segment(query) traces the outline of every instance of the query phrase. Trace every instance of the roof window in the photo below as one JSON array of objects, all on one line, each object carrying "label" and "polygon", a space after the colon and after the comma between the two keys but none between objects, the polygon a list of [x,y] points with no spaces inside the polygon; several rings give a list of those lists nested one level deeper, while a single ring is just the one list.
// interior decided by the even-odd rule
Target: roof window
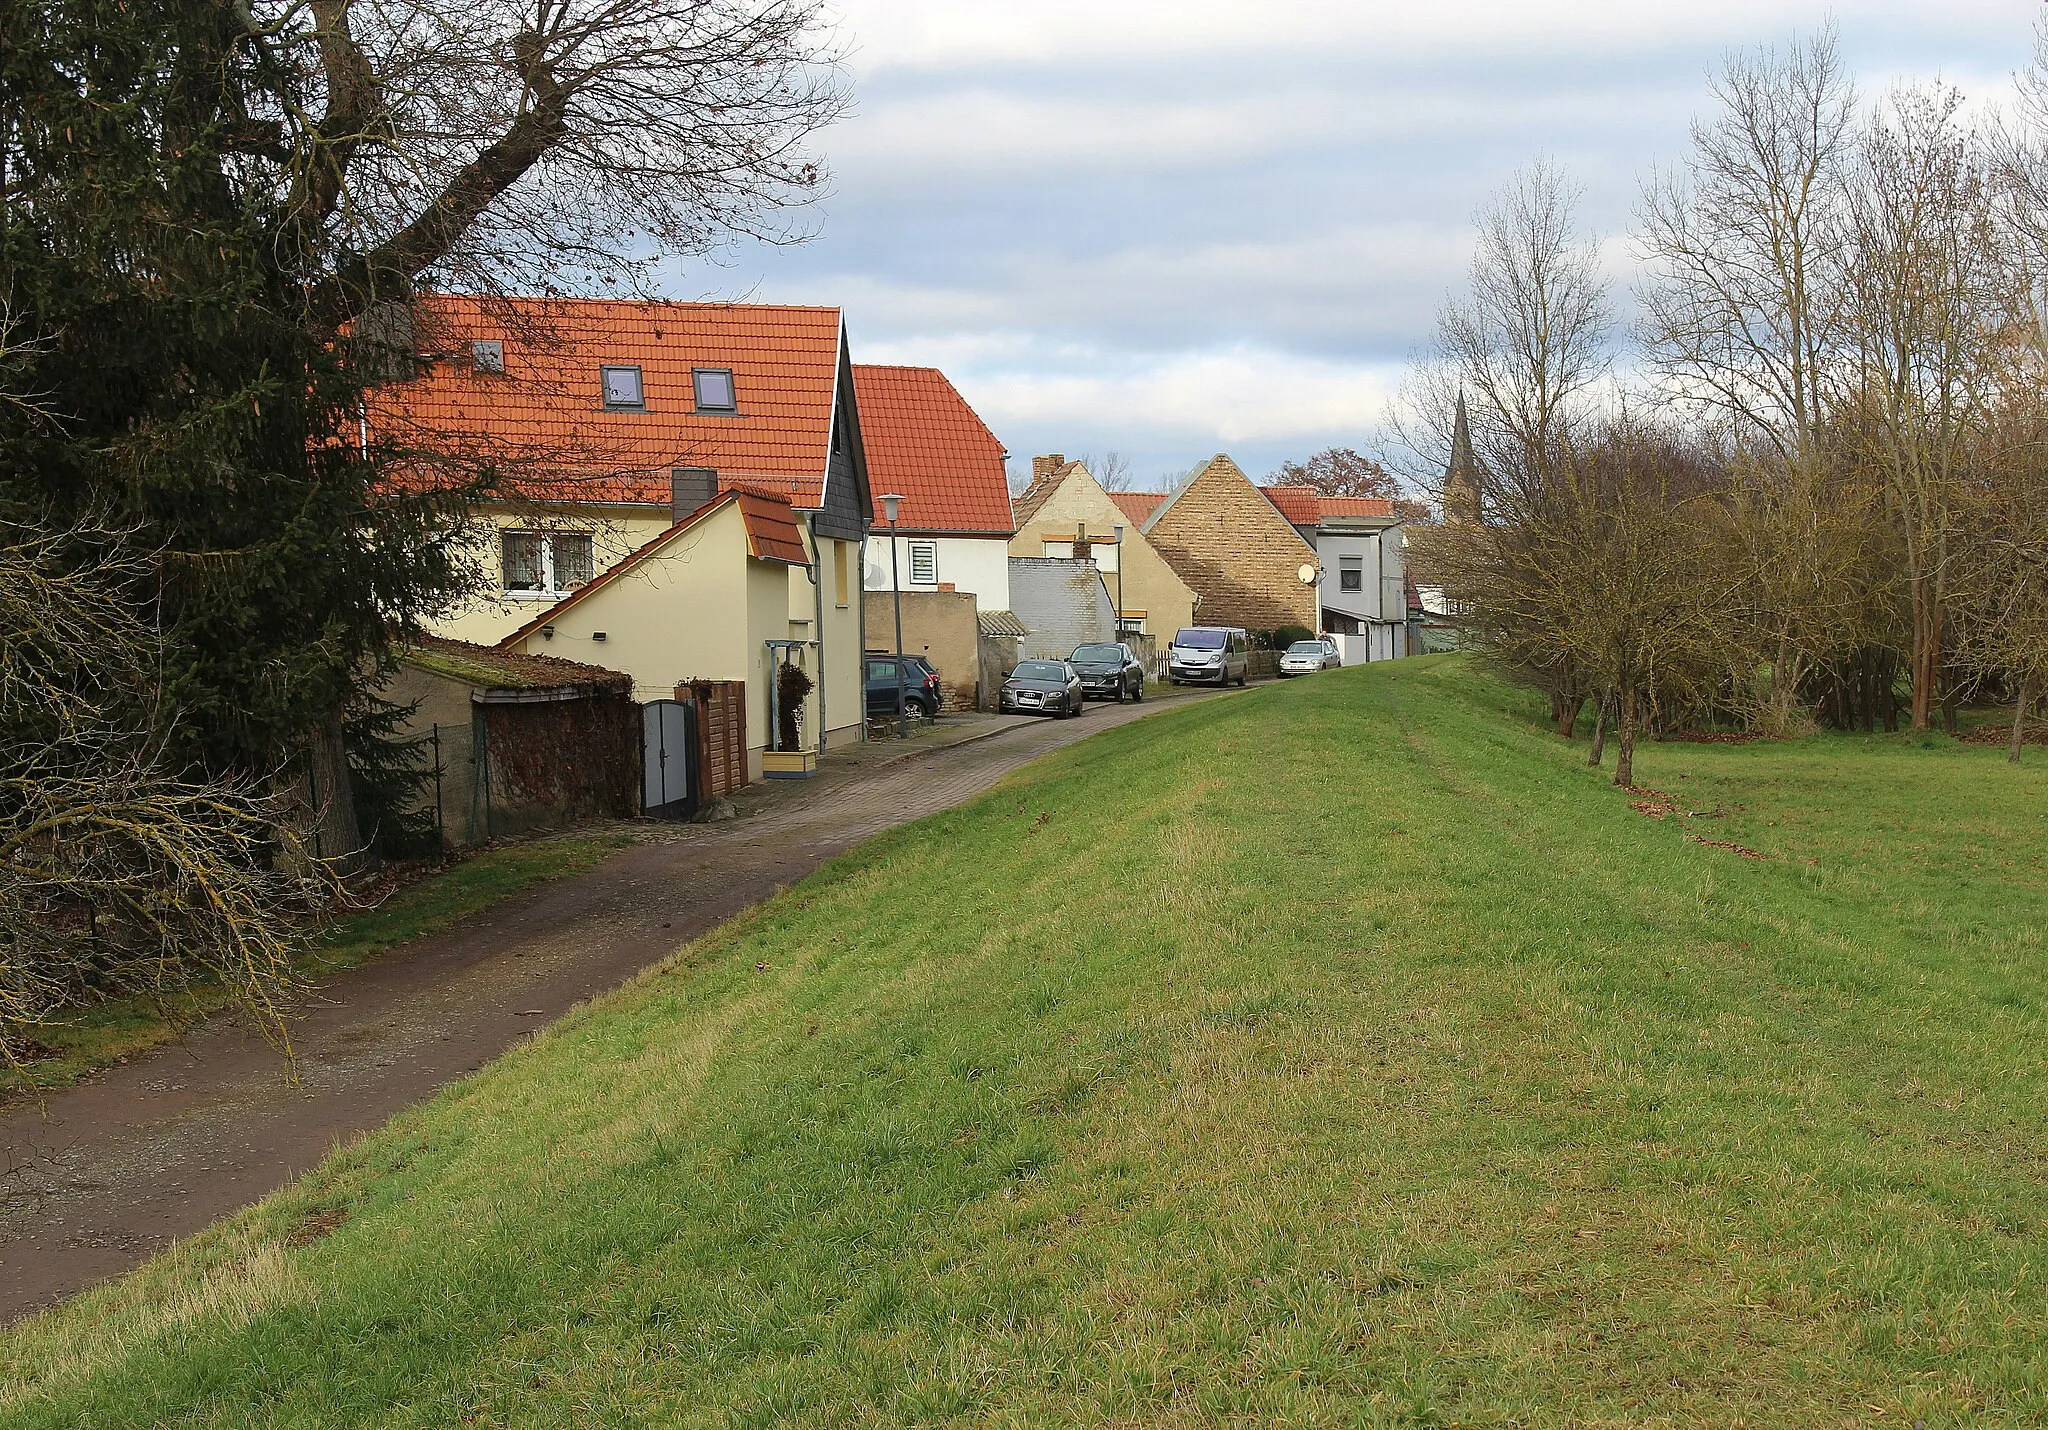
[{"label": "roof window", "polygon": [[474,370],[479,373],[502,374],[505,370],[504,346],[502,340],[478,340],[471,343]]},{"label": "roof window", "polygon": [[605,366],[601,369],[603,401],[605,408],[615,410],[645,410],[642,371],[639,366]]},{"label": "roof window", "polygon": [[701,413],[736,413],[736,396],[733,375],[731,369],[695,368],[693,372],[694,397],[696,410]]}]

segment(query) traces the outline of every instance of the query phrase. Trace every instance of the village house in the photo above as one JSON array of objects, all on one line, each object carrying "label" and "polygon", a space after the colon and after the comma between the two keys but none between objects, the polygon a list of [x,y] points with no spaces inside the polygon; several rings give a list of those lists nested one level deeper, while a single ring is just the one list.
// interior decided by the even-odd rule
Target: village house
[{"label": "village house", "polygon": [[1111,598],[1123,601],[1117,622],[1119,631],[1170,640],[1174,632],[1195,622],[1196,596],[1140,529],[1144,518],[1164,497],[1154,495],[1136,517],[1120,503],[1127,494],[1107,492],[1082,461],[1067,461],[1061,454],[1033,457],[1033,483],[1013,503],[1018,529],[1008,548],[1012,559],[1073,558],[1078,548],[1097,564]]},{"label": "village house", "polygon": [[770,737],[771,684],[781,663],[801,665],[813,683],[800,720],[804,745],[819,751],[864,733],[860,560],[872,497],[842,316],[835,308],[594,300],[493,300],[434,295],[412,311],[415,374],[380,388],[366,415],[366,437],[499,472],[499,497],[481,510],[487,543],[470,553],[483,580],[481,594],[434,625],[436,634],[516,652],[547,653],[628,673],[636,700],[665,699],[684,681],[744,681],[750,773],[757,775]]},{"label": "village house", "polygon": [[1409,655],[1402,525],[1391,501],[1379,498],[1329,496],[1302,486],[1268,486],[1260,489],[1303,538],[1315,548],[1319,571],[1316,589],[1320,604],[1319,632],[1335,638],[1348,665]]},{"label": "village house", "polygon": [[1318,570],[1316,548],[1228,456],[1219,453],[1148,512],[1140,531],[1196,596],[1199,624],[1269,632],[1288,625],[1317,631],[1322,614],[1315,581]]},{"label": "village house", "polygon": [[[852,368],[873,501],[871,538],[867,548],[864,584],[869,591],[935,592],[943,590],[972,593],[981,611],[1003,611],[1011,607],[1007,558],[1015,524],[1008,487],[1005,448],[940,370],[933,368],[861,364]],[[881,499],[886,493],[901,496],[893,554]]]}]

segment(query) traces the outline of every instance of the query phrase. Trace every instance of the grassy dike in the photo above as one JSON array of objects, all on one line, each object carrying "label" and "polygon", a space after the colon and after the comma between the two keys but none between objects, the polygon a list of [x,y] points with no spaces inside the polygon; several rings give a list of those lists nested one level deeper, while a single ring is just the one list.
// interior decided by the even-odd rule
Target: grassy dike
[{"label": "grassy dike", "polygon": [[358,1144],[295,1187],[111,1286],[0,1335],[0,1421],[10,1426],[540,1426],[972,1423],[1795,1424],[2033,1423],[2048,1417],[2042,924],[2048,761],[1912,738],[1821,737],[1777,746],[1645,746],[1638,776],[1704,818],[1647,818],[1536,722],[1533,706],[1454,657],[1343,671],[1155,717],[1060,752],[967,807],[884,836]]}]

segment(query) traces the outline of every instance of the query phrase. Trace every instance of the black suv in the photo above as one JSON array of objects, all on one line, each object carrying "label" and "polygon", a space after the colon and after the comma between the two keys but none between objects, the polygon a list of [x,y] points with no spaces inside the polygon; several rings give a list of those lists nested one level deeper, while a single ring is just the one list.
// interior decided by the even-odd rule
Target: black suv
[{"label": "black suv", "polygon": [[901,687],[908,712],[928,719],[935,718],[942,704],[943,694],[937,671],[922,656],[869,653],[866,657],[866,709],[869,717],[898,715],[898,660],[902,662]]},{"label": "black suv", "polygon": [[1085,698],[1124,701],[1142,701],[1144,694],[1144,671],[1141,663],[1127,645],[1120,642],[1078,645],[1069,657],[1069,662],[1080,675]]}]

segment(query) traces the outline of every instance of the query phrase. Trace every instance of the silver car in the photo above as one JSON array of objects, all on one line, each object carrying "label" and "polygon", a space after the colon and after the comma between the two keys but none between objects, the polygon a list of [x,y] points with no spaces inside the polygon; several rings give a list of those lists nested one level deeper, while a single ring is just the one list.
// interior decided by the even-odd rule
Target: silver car
[{"label": "silver car", "polygon": [[1303,640],[1292,643],[1281,656],[1278,665],[1278,672],[1281,678],[1316,673],[1341,665],[1341,660],[1335,656],[1330,643],[1320,640]]}]

